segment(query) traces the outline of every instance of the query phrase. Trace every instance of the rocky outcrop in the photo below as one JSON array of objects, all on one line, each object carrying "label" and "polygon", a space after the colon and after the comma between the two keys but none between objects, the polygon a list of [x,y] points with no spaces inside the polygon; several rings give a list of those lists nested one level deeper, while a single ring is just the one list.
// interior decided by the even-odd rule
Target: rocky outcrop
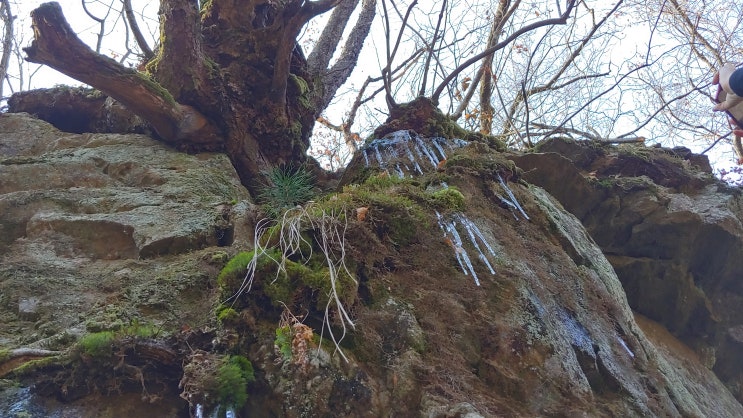
[{"label": "rocky outcrop", "polygon": [[706,157],[695,155],[684,148],[671,149],[647,148],[642,145],[615,146],[556,139],[540,145],[539,152],[514,157],[528,181],[543,187],[559,200],[565,208],[578,217],[606,255],[621,281],[631,307],[648,318],[659,322],[694,350],[705,366],[711,368],[739,399],[743,399],[743,340],[741,332],[743,325],[743,200],[740,189],[731,188],[713,177]]},{"label": "rocky outcrop", "polygon": [[[203,326],[213,315],[213,279],[236,237],[247,236],[250,203],[227,157],[219,154],[187,155],[173,151],[143,135],[71,134],[58,131],[49,124],[25,114],[1,114],[0,119],[0,319],[0,350],[27,347],[67,350],[78,337],[90,332],[119,331],[136,323],[170,329]],[[64,399],[72,400],[89,393],[88,389],[80,391],[71,388]],[[27,409],[35,416],[48,416],[38,404]],[[178,401],[177,374],[170,394]],[[179,399],[177,410],[184,410]]]},{"label": "rocky outcrop", "polygon": [[[220,359],[243,356],[251,361],[254,375],[247,387],[248,399],[240,413],[249,416],[422,416],[427,417],[556,416],[743,416],[743,407],[697,354],[651,319],[635,315],[614,269],[582,224],[593,212],[570,214],[545,189],[517,181],[522,172],[493,145],[420,138],[411,131],[377,143],[367,163],[360,152],[348,170],[343,189],[308,203],[288,230],[300,239],[299,251],[283,261],[284,272],[270,269],[273,261],[263,258],[248,292],[235,296],[225,272],[232,271],[238,288],[244,284],[245,270],[226,260],[239,251],[253,249],[253,209],[226,157],[210,154],[192,156],[176,153],[140,135],[65,134],[27,115],[0,115],[0,228],[0,321],[0,347],[44,354],[53,350],[72,354],[61,360],[24,366],[39,395],[55,397],[78,416],[101,416],[101,402],[110,414],[146,414],[130,394],[135,393],[163,416],[189,416],[189,406],[178,395],[197,403],[209,401],[210,390],[239,387],[222,382],[248,381],[233,369],[221,370]],[[0,391],[26,412],[43,416],[51,409],[29,399],[25,390],[0,382]],[[329,295],[329,272],[334,270],[344,305],[352,322],[342,322],[342,311]],[[602,207],[613,195],[596,195],[590,184],[573,195]],[[96,345],[81,335],[111,331],[117,339]],[[704,188],[716,184],[707,175],[690,175]],[[516,161],[531,181],[534,172],[523,158]],[[586,177],[577,169],[562,176],[577,182]],[[404,164],[415,177],[394,178]],[[276,237],[257,241],[263,245],[282,245]],[[733,217],[726,219],[726,231],[738,228]],[[330,330],[339,342],[337,348],[329,339]],[[691,314],[682,329],[697,320]],[[616,187],[634,190],[630,183]]]}]

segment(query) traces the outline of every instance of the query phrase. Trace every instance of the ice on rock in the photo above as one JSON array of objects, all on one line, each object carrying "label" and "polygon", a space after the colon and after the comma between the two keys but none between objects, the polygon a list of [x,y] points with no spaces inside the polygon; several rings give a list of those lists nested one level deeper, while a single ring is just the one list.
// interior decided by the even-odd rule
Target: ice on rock
[{"label": "ice on rock", "polygon": [[530,219],[521,206],[515,197],[515,196],[511,190],[501,176],[497,173],[497,177],[501,186],[507,194],[508,199],[502,198],[504,197],[499,196],[500,199],[509,206],[514,208],[518,210],[526,220]]},{"label": "ice on rock", "polygon": [[[468,142],[461,139],[448,139],[440,137],[434,138],[425,138],[412,131],[402,130],[389,134],[383,138],[371,140],[362,150],[365,166],[375,165],[385,170],[389,169],[393,170],[395,175],[400,177],[420,175],[427,171],[435,170],[441,162],[447,158],[445,148],[452,150],[466,146]],[[408,160],[404,163],[398,160]]]},{"label": "ice on rock", "polygon": [[[436,212],[439,227],[444,233],[444,237],[454,249],[455,255],[462,271],[467,275],[471,274],[473,277],[477,286],[480,286],[480,281],[462,239],[462,235],[467,236],[469,245],[477,251],[479,260],[486,266],[491,274],[495,276],[495,271],[486,254],[484,253],[480,244],[485,247],[487,251],[492,257],[496,256],[491,244],[486,239],[475,223],[468,218],[462,213],[456,213],[446,217],[442,216],[439,212]],[[465,234],[461,234],[457,229],[458,224]]]}]

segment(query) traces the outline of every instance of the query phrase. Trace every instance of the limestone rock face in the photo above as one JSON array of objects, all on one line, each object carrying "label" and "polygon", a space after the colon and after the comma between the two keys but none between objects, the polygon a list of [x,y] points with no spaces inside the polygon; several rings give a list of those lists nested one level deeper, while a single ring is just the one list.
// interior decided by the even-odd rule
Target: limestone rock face
[{"label": "limestone rock face", "polygon": [[[213,316],[213,281],[218,269],[212,260],[228,257],[224,251],[245,232],[251,204],[228,159],[220,154],[188,155],[174,151],[143,135],[72,134],[59,131],[47,123],[25,114],[0,114],[0,349],[29,347],[66,350],[79,337],[89,332],[118,331],[137,323],[173,328],[199,326]],[[96,416],[96,412],[72,408],[71,415]],[[77,390],[71,389],[66,399],[78,398]],[[0,415],[5,416],[3,406],[0,402]],[[184,410],[180,401],[176,409]]]},{"label": "limestone rock face", "polygon": [[[308,204],[309,225],[292,224],[308,259],[295,255],[284,264],[292,269],[286,278],[266,269],[255,277],[250,290],[228,302],[217,276],[232,254],[251,249],[255,211],[227,158],[217,154],[188,155],[177,153],[142,135],[66,134],[25,114],[0,115],[0,349],[57,350],[72,354],[63,364],[52,362],[33,377],[37,393],[67,402],[52,409],[39,402],[23,407],[42,416],[60,410],[79,416],[102,416],[101,403],[110,406],[108,414],[146,415],[147,407],[161,416],[188,416],[197,409],[179,398],[203,400],[228,377],[239,382],[241,372],[224,373],[217,360],[239,355],[251,361],[255,380],[247,386],[248,399],[239,416],[421,416],[425,417],[556,416],[743,416],[743,407],[718,378],[734,388],[734,381],[720,370],[740,359],[732,351],[743,337],[733,300],[740,286],[732,279],[740,265],[701,245],[717,245],[734,255],[740,223],[738,196],[718,187],[707,174],[677,169],[676,158],[643,168],[639,163],[606,169],[617,186],[602,185],[576,163],[558,154],[508,157],[491,144],[427,141],[412,133],[390,142],[411,153],[373,150],[378,162],[396,155],[402,164],[428,154],[415,178],[394,179],[395,172],[356,157],[343,189]],[[330,299],[322,249],[344,259],[343,301],[354,326],[342,330],[338,305],[318,301]],[[106,359],[84,351],[80,335],[111,330],[117,339]],[[534,167],[553,160],[560,180],[540,187],[518,181],[521,167],[533,184],[540,184]],[[564,209],[571,198],[594,204],[589,208]],[[652,240],[662,233],[675,234],[677,242],[658,244]],[[635,283],[618,280],[615,270],[636,274]],[[345,335],[338,348],[328,341],[330,331]],[[289,324],[303,333],[279,339]],[[0,354],[0,377],[13,364]],[[0,384],[0,416],[8,385]],[[335,226],[329,235],[314,215]],[[630,305],[647,307],[645,317],[632,312]],[[618,253],[631,241],[637,250]],[[132,393],[153,404],[132,402]],[[691,251],[679,241],[698,243]],[[581,158],[592,162],[599,150]]]},{"label": "limestone rock face", "polygon": [[643,315],[660,323],[694,350],[704,365],[712,369],[728,386],[739,400],[743,398],[743,345],[739,330],[743,328],[743,211],[743,200],[740,189],[732,189],[713,178],[706,157],[695,155],[683,148],[670,150],[649,148],[639,145],[608,146],[557,139],[542,145],[537,153],[514,157],[528,181],[543,187],[559,200],[565,208],[577,216],[606,255],[621,281],[631,307]]}]

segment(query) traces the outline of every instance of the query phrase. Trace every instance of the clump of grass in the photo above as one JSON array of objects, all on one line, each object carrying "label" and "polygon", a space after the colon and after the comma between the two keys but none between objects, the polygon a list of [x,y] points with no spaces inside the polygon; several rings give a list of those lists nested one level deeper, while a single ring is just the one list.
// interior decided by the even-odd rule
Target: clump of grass
[{"label": "clump of grass", "polygon": [[112,331],[105,331],[88,334],[86,335],[79,340],[78,345],[84,354],[94,357],[103,357],[111,355],[113,348],[112,346],[115,336]]},{"label": "clump of grass", "polygon": [[266,173],[267,184],[263,188],[258,195],[258,201],[263,204],[265,209],[269,216],[276,219],[287,210],[302,204],[312,199],[315,195],[314,188],[314,178],[311,173],[302,167],[282,166],[274,168]]},{"label": "clump of grass", "polygon": [[[327,331],[341,356],[346,359],[339,345],[349,327],[356,327],[346,308],[348,301],[345,295],[353,293],[347,289],[354,289],[358,284],[346,264],[346,250],[345,233],[348,221],[342,208],[337,212],[315,203],[309,203],[303,206],[297,206],[284,212],[280,219],[273,221],[264,219],[256,226],[252,256],[247,265],[242,283],[238,286],[229,286],[237,289],[226,301],[234,300],[244,293],[249,292],[256,276],[271,280],[261,273],[268,262],[275,265],[275,275],[270,284],[277,283],[273,293],[274,299],[286,295],[281,282],[282,277],[294,278],[315,289],[322,290],[323,295],[320,299],[325,302],[323,331]],[[317,256],[322,272],[315,272],[311,269],[293,261],[289,258],[308,260],[314,255],[303,252],[314,248],[303,231],[311,231],[313,239],[319,251]],[[274,247],[267,247],[263,236],[268,230],[278,231],[278,244]],[[331,327],[331,318],[334,314],[338,316],[341,328],[339,336]],[[276,228],[270,228],[276,221],[280,225]]]}]

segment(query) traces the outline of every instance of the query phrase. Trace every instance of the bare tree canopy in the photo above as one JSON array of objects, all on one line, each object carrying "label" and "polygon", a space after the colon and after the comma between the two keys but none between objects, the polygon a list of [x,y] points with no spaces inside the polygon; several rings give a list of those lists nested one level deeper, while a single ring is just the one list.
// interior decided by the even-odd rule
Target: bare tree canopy
[{"label": "bare tree canopy", "polygon": [[[128,67],[91,49],[78,38],[65,19],[62,8],[58,3],[46,3],[31,12],[35,39],[25,50],[29,61],[46,65],[95,88],[121,103],[131,112],[147,121],[160,139],[179,148],[192,151],[214,150],[227,151],[246,185],[253,188],[255,178],[267,167],[283,163],[304,161],[314,121],[353,69],[376,10],[374,1],[334,0],[271,2],[260,0],[246,2],[220,1],[205,2],[201,7],[193,0],[165,0],[160,2],[160,43],[151,58],[142,35],[134,35],[143,52],[143,71]],[[327,27],[342,32],[353,10],[359,8],[361,13],[355,24],[355,36],[347,39],[340,59],[329,68],[330,58],[341,45],[341,37],[325,36],[308,61],[297,44],[297,37],[307,21],[337,6],[341,12],[332,14]],[[129,1],[123,3],[133,32],[137,32]]]},{"label": "bare tree canopy", "polygon": [[[96,88],[145,121],[161,140],[187,151],[216,150],[229,154],[245,185],[252,189],[255,177],[272,165],[306,162],[310,136],[329,138],[324,151],[342,164],[339,148],[349,147],[349,154],[386,116],[409,121],[403,114],[414,112],[406,101],[431,108],[420,114],[431,115],[433,106],[461,127],[494,136],[513,147],[528,148],[552,134],[616,142],[653,141],[676,144],[701,139],[706,145],[728,140],[730,129],[723,118],[710,113],[710,79],[722,62],[741,60],[740,6],[720,2],[622,0],[610,2],[566,0],[527,2],[516,0],[449,0],[437,2],[402,0],[228,1],[161,0],[159,9],[160,31],[157,43],[149,42],[139,24],[145,21],[130,0],[102,11],[84,10],[99,26],[95,51],[79,39],[66,20],[58,3],[45,3],[32,12],[35,41],[25,50],[29,61],[43,64]],[[108,20],[115,17],[126,24],[126,51],[114,59],[102,55],[100,45]],[[19,96],[10,101],[13,111],[40,109],[45,101]],[[369,76],[359,87],[343,88],[360,63]],[[310,21],[327,12],[311,41],[299,42]],[[136,55],[140,60],[135,69],[123,63]],[[324,113],[335,101],[345,111]],[[3,1],[3,22],[12,17]],[[376,51],[377,63],[369,68]]]}]

